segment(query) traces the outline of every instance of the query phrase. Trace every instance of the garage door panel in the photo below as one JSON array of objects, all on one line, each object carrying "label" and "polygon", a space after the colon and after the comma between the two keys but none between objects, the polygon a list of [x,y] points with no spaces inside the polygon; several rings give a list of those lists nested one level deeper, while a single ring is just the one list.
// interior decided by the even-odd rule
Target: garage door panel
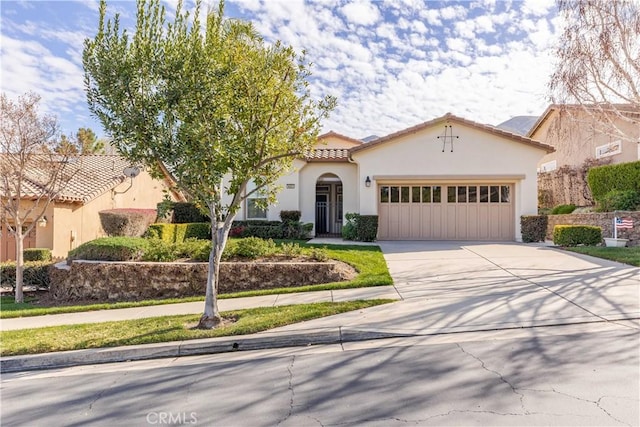
[{"label": "garage door panel", "polygon": [[[448,185],[419,184],[381,186],[379,205],[380,226],[379,231],[379,239],[445,240],[514,240],[515,234],[514,195],[513,184],[490,184],[476,183]],[[388,193],[390,197],[382,197]]]}]

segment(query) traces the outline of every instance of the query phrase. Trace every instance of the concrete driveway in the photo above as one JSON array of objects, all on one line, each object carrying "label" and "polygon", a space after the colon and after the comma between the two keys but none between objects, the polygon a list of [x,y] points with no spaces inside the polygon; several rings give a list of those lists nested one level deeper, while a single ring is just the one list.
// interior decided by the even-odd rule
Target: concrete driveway
[{"label": "concrete driveway", "polygon": [[278,329],[282,331],[341,327],[343,332],[378,332],[381,336],[403,334],[412,335],[572,324],[592,322],[608,322],[634,319],[624,324],[640,329],[640,269],[622,264],[572,253],[548,247],[513,243],[449,242],[379,242],[401,300],[397,303],[298,324]]}]

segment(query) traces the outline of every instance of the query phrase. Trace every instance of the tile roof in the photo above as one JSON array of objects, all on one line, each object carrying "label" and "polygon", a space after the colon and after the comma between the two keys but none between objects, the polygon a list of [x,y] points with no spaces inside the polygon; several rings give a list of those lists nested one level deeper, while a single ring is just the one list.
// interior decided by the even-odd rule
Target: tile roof
[{"label": "tile roof", "polygon": [[489,125],[479,123],[448,113],[443,116],[405,129],[379,138],[373,141],[350,149],[351,153],[370,148],[394,139],[420,131],[426,128],[444,121],[448,122],[452,121],[489,132],[515,141],[521,143],[551,152],[556,151],[553,147],[530,138]]},{"label": "tile roof", "polygon": [[[123,169],[131,165],[130,161],[116,155],[86,155],[78,157],[76,161],[79,168],[72,177],[65,189],[54,199],[58,201],[86,203],[112,189],[127,179],[123,174]],[[36,197],[40,194],[39,187],[45,178],[43,170],[31,169],[28,173],[23,185],[23,198],[29,198]]]},{"label": "tile roof", "polygon": [[345,148],[338,149],[338,148],[325,148],[320,149],[314,149],[307,153],[304,157],[305,160],[310,162],[317,161],[326,161],[347,162],[349,155],[349,149]]}]

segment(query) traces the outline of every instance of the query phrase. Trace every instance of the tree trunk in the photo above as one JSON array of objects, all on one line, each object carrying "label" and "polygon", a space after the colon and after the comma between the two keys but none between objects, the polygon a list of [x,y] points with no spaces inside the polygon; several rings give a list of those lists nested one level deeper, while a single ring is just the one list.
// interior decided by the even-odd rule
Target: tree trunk
[{"label": "tree trunk", "polygon": [[23,273],[24,269],[23,248],[23,243],[22,224],[16,224],[15,235],[16,259],[16,268],[15,291],[15,302],[20,303],[24,302],[23,291]]},{"label": "tree trunk", "polygon": [[227,238],[227,227],[225,222],[218,223],[216,220],[216,212],[214,208],[210,208],[212,244],[212,248],[210,253],[207,280],[204,312],[197,327],[199,329],[213,329],[220,325],[222,319],[220,315],[217,303],[217,297],[219,278],[219,272],[221,257],[225,247]]}]

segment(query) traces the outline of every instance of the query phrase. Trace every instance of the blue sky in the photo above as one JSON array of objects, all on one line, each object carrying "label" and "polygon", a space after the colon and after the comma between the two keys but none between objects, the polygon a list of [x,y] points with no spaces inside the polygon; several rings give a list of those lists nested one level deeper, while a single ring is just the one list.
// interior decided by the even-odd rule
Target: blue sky
[{"label": "blue sky", "polygon": [[[358,139],[374,134],[382,136],[450,112],[475,121],[496,125],[516,115],[540,115],[548,104],[546,84],[553,67],[553,54],[561,23],[553,0],[440,2],[419,0],[315,0],[233,0],[226,3],[226,16],[250,20],[267,41],[281,40],[299,50],[305,49],[314,66],[311,84],[314,95],[330,94],[338,97],[338,107],[323,124],[323,131],[332,130]],[[101,137],[105,133],[87,109],[83,85],[82,52],[84,39],[95,34],[98,18],[98,2],[90,0],[66,1],[5,1],[0,2],[1,91],[14,98],[30,90],[42,95],[42,110],[57,115],[63,133],[75,132],[79,127],[92,127]],[[107,1],[109,15],[120,12],[123,25],[133,28],[135,24],[135,0]],[[176,0],[165,2],[171,16]]]}]

